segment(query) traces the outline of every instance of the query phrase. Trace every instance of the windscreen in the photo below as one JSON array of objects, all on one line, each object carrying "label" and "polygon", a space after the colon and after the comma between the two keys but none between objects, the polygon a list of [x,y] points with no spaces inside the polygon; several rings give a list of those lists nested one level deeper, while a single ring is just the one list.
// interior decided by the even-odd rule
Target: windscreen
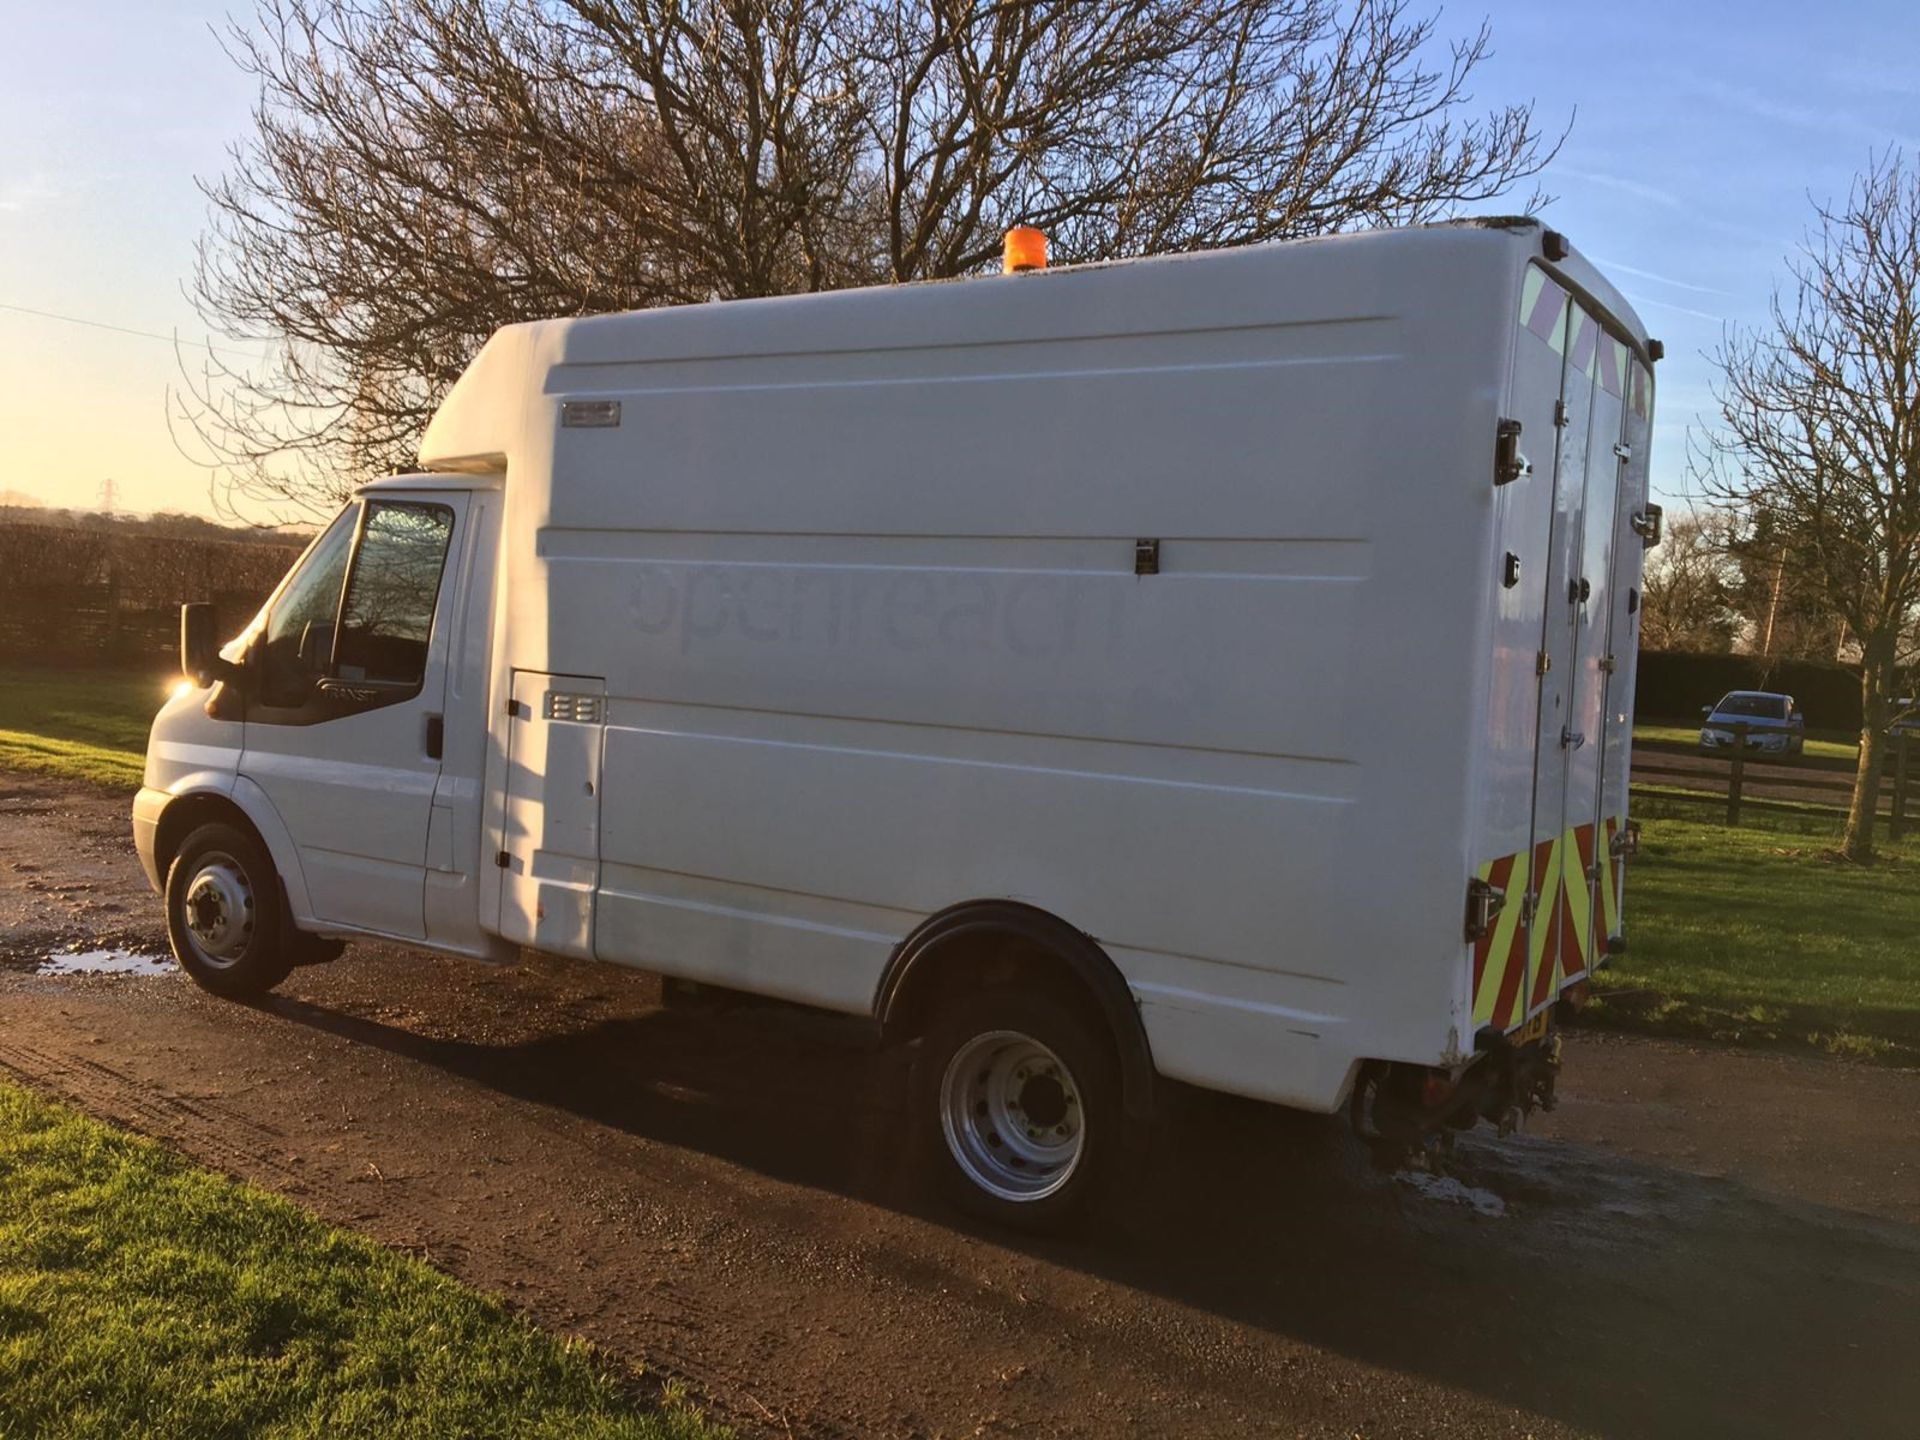
[{"label": "windscreen", "polygon": [[1735,694],[1724,697],[1715,710],[1715,715],[1778,719],[1785,719],[1787,714],[1787,701],[1785,697],[1768,695],[1747,695]]}]

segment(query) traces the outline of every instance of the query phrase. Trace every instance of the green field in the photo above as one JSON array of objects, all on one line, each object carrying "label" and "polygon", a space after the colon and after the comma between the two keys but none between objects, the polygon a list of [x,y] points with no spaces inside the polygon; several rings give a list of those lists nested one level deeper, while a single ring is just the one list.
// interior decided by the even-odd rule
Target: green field
[{"label": "green field", "polygon": [[139,670],[47,669],[12,664],[0,666],[0,767],[50,773],[131,791],[140,784],[148,729],[169,688],[180,676],[162,666]]},{"label": "green field", "polygon": [[1920,1062],[1920,848],[1920,839],[1882,843],[1881,859],[1866,868],[1836,858],[1836,820],[1818,811],[1753,814],[1741,829],[1729,829],[1713,820],[1714,809],[1661,795],[1635,799],[1644,826],[1641,855],[1628,868],[1626,926],[1630,951],[1597,977],[1598,1000],[1584,1017],[1597,1024],[1759,1044],[1804,1047],[1902,1064]]},{"label": "green field", "polygon": [[188,1164],[172,1153],[11,1086],[0,1085],[0,1437],[214,1436],[630,1437],[634,1440],[714,1440],[722,1434],[672,1395],[661,1406],[640,1401],[641,1386],[583,1343],[560,1341],[437,1272],[367,1240],[333,1230],[286,1202]]}]

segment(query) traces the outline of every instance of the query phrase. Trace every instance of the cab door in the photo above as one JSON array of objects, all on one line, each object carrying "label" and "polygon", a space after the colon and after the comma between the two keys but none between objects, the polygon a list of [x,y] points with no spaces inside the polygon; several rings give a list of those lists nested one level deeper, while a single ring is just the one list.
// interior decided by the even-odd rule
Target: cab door
[{"label": "cab door", "polygon": [[380,491],[347,507],[274,601],[259,640],[249,657],[241,776],[263,789],[293,838],[315,920],[405,938],[423,938],[427,840],[434,792],[441,770],[448,627],[437,623],[450,582],[446,560],[469,501],[464,492]]}]

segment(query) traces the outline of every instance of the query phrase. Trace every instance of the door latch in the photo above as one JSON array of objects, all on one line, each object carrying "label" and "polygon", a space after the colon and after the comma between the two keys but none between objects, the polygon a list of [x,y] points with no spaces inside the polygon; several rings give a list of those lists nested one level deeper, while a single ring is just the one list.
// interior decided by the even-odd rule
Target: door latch
[{"label": "door latch", "polygon": [[1497,422],[1494,485],[1501,486],[1523,477],[1531,467],[1518,447],[1523,425],[1518,419],[1502,418]]},{"label": "door latch", "polygon": [[1561,735],[1561,743],[1563,747],[1576,750],[1584,746],[1586,739],[1584,733],[1574,731],[1569,727],[1563,727]]},{"label": "door latch", "polygon": [[1649,502],[1631,514],[1630,526],[1642,540],[1645,548],[1652,548],[1659,545],[1663,537],[1663,507]]}]

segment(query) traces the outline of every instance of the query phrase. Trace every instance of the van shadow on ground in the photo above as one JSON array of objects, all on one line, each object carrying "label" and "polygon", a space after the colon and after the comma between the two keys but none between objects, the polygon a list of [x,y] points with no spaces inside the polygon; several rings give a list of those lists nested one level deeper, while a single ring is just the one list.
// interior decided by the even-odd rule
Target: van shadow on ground
[{"label": "van shadow on ground", "polygon": [[[1501,1219],[1424,1198],[1359,1163],[1338,1123],[1184,1091],[1151,1175],[1115,1218],[1079,1240],[996,1242],[1229,1320],[1610,1434],[1909,1435],[1920,1399],[1920,1234],[1904,1228],[1555,1142],[1475,1140],[1463,1147],[1456,1173],[1508,1202]],[[660,1010],[503,1045],[437,1037],[281,996],[263,1007],[283,1018],[454,1073],[486,1087],[652,1141],[705,1152],[761,1173],[953,1225],[920,1197],[901,1149],[903,1068],[840,1022],[776,1005]]]}]

